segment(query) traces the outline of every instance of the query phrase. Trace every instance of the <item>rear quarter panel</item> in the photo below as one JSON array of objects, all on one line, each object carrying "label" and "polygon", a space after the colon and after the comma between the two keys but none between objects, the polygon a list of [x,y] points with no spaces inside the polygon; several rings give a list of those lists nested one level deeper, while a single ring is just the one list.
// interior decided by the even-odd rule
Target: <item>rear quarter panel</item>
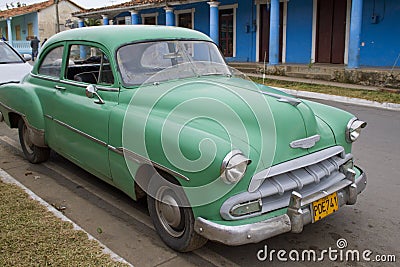
[{"label": "rear quarter panel", "polygon": [[41,103],[36,92],[36,88],[31,83],[24,82],[20,84],[7,84],[0,87],[0,108],[5,118],[6,123],[10,126],[10,120],[9,116],[12,112],[20,115],[25,116],[30,125],[37,129],[45,129],[43,111]]}]

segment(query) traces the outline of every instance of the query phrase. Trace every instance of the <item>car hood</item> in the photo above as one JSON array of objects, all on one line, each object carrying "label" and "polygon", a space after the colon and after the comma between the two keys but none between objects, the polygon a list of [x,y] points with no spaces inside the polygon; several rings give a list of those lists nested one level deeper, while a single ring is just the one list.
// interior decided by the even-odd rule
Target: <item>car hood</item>
[{"label": "car hood", "polygon": [[[226,78],[222,79],[218,79],[217,83],[224,86],[238,90],[248,90],[250,97],[259,98],[265,103],[264,110],[258,108],[253,110],[260,113],[261,118],[270,123],[264,123],[264,128],[259,125],[245,123],[249,130],[255,131],[255,127],[260,127],[260,131],[262,135],[262,143],[254,145],[250,139],[250,143],[260,154],[264,165],[268,167],[277,164],[335,145],[336,143],[334,134],[330,127],[321,119],[315,115],[311,107],[301,100],[283,92],[270,87],[255,83],[249,80],[234,78]],[[273,156],[271,159],[271,152],[264,149],[269,146],[268,140],[275,140],[275,146]],[[274,129],[270,129],[273,125]]]},{"label": "car hood", "polygon": [[18,82],[22,80],[32,69],[32,67],[29,63],[25,62],[27,63],[18,63],[0,64],[0,84],[2,84],[10,82]]},{"label": "car hood", "polygon": [[[143,124],[147,137],[151,137],[152,142],[146,142],[147,149],[157,151],[162,147],[167,151],[176,151],[172,154],[183,154],[194,161],[202,155],[222,146],[222,152],[216,151],[218,158],[224,157],[229,150],[238,149],[242,151],[253,161],[257,161],[255,171],[308,154],[314,151],[335,145],[335,138],[329,126],[322,120],[316,117],[309,105],[282,92],[244,79],[219,76],[198,77],[200,78],[164,82],[160,84],[143,86],[135,92],[128,111],[131,115],[132,123],[124,122],[128,125],[134,125],[138,130],[138,122],[146,118]],[[164,156],[157,162],[168,162]],[[127,130],[130,137],[135,129]],[[176,142],[177,146],[170,146],[170,142]],[[159,152],[155,152],[154,157],[160,157]],[[158,143],[159,135],[162,140]],[[162,142],[168,139],[171,141]]]}]

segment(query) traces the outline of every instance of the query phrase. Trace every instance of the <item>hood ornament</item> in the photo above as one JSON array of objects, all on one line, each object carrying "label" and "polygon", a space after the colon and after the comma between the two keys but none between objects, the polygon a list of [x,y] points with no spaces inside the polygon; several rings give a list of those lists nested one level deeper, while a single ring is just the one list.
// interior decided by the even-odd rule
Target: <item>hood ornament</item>
[{"label": "hood ornament", "polygon": [[263,91],[261,91],[262,94],[277,98],[279,102],[289,103],[291,105],[295,107],[301,103],[302,103],[301,100],[298,99],[293,97],[277,94]]},{"label": "hood ornament", "polygon": [[290,145],[291,148],[300,148],[307,149],[313,147],[320,139],[320,135],[316,134],[318,135],[316,135],[302,139],[296,140],[291,142]]}]

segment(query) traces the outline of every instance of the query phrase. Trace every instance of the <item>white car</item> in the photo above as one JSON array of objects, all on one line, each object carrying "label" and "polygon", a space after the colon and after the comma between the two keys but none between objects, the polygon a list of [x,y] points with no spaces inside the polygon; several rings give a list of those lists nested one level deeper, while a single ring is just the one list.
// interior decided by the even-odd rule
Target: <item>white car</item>
[{"label": "white car", "polygon": [[0,40],[0,85],[7,83],[14,82],[12,83],[17,83],[21,81],[23,77],[31,71],[32,67],[27,61],[31,60],[31,56],[27,54],[22,56],[13,48],[5,42]]}]

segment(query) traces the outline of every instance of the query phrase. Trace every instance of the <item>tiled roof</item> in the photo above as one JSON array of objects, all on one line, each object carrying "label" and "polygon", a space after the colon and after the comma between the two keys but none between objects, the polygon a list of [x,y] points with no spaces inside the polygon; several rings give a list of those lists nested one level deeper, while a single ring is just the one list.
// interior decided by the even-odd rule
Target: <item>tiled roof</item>
[{"label": "tiled roof", "polygon": [[157,6],[169,4],[170,5],[182,4],[190,2],[198,2],[207,1],[205,0],[197,0],[199,1],[193,0],[132,0],[123,3],[105,7],[88,9],[73,13],[72,15],[78,17],[81,15],[100,13],[102,11],[122,10],[126,9],[127,10],[137,8],[142,8],[150,6]]},{"label": "tiled roof", "polygon": [[[99,11],[107,10],[112,9],[127,8],[134,7],[139,5],[154,4],[164,3],[167,1],[163,0],[131,0],[133,1],[129,1],[122,3],[110,6],[98,8],[87,9],[80,12],[75,12],[74,15],[76,15],[82,13],[89,13]],[[168,1],[166,2],[170,2],[172,1]]]},{"label": "tiled roof", "polygon": [[[38,3],[30,5],[14,8],[2,11],[0,11],[0,18],[5,18],[17,16],[32,13],[46,8],[51,6],[55,4],[55,0],[49,0],[47,1]],[[71,1],[67,1],[81,9],[83,9],[83,8]]]}]

